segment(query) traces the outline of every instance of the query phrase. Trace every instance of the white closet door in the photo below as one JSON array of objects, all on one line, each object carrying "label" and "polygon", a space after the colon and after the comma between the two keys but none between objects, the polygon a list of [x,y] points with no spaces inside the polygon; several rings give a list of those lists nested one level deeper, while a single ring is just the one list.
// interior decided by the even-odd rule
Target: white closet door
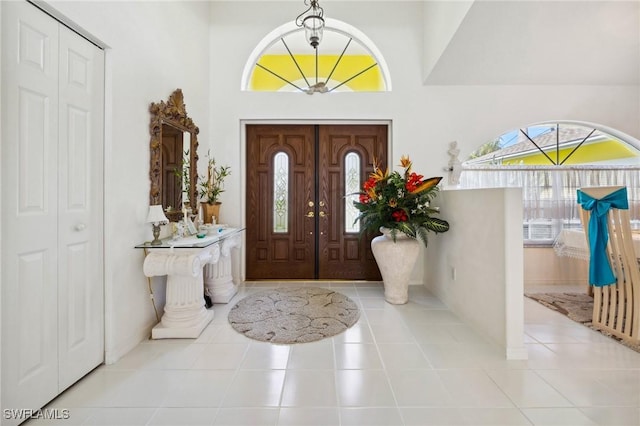
[{"label": "white closet door", "polygon": [[59,98],[59,229],[59,267],[58,278],[59,333],[60,391],[65,389],[102,362],[104,353],[103,270],[103,130],[104,57],[103,51],[67,28],[60,28]]},{"label": "white closet door", "polygon": [[[40,408],[104,360],[103,270],[103,132],[104,56],[101,50],[26,2],[2,2],[2,144],[0,148],[2,183],[2,288],[1,405],[3,409]],[[3,425],[14,425],[17,421],[3,419]]]},{"label": "white closet door", "polygon": [[2,408],[38,408],[58,393],[58,312],[57,308],[58,236],[58,23],[25,2],[2,2],[2,143],[1,147],[2,203]]}]

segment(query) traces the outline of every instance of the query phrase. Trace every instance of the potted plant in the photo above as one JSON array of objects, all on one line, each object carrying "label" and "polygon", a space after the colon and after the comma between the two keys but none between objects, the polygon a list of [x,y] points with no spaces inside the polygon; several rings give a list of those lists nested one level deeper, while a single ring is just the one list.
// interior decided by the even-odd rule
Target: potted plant
[{"label": "potted plant", "polygon": [[443,177],[434,177],[426,179],[421,175],[411,171],[412,163],[408,156],[402,156],[400,166],[405,170],[401,173],[397,171],[382,170],[378,164],[374,164],[374,171],[363,185],[363,189],[359,194],[359,200],[353,203],[360,212],[356,220],[360,223],[360,232],[371,234],[380,231],[384,235],[374,238],[371,242],[371,248],[381,273],[385,287],[385,298],[389,303],[400,304],[408,302],[408,282],[419,252],[418,238],[427,246],[428,231],[438,233],[448,231],[449,225],[447,221],[434,216],[439,213],[439,209],[430,205],[438,192],[438,184]]},{"label": "potted plant", "polygon": [[189,197],[191,186],[191,182],[190,163],[187,159],[189,158],[189,150],[185,150],[183,154],[181,169],[174,168],[173,173],[180,185],[181,191],[178,198],[177,205],[173,206],[170,205],[166,207],[165,213],[171,222],[177,222],[183,218],[183,213],[182,208],[191,209]]},{"label": "potted plant", "polygon": [[361,232],[374,233],[384,227],[388,230],[391,237],[395,240],[399,231],[414,239],[419,238],[427,247],[429,231],[437,233],[446,232],[449,228],[448,222],[433,215],[439,214],[439,208],[429,206],[430,202],[435,198],[439,189],[437,185],[443,177],[434,177],[423,180],[423,176],[411,171],[412,163],[408,156],[402,156],[400,166],[404,168],[403,173],[397,172],[382,171],[379,165],[374,164],[374,171],[363,185],[363,191],[359,193],[359,200],[353,203],[360,213],[356,220],[361,224]]},{"label": "potted plant", "polygon": [[205,223],[213,223],[213,219],[219,220],[219,210],[221,202],[219,200],[220,195],[224,190],[224,181],[231,173],[230,166],[217,166],[215,158],[211,156],[208,150],[207,155],[208,160],[207,167],[207,175],[199,177],[201,180],[198,185],[199,194],[203,211],[203,219]]}]

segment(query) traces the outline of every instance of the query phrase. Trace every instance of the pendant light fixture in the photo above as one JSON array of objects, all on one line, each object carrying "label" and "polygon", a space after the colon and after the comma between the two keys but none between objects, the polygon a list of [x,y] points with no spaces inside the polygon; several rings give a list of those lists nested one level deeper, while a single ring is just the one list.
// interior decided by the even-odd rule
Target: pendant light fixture
[{"label": "pendant light fixture", "polygon": [[[337,89],[378,66],[376,61],[347,78],[342,78],[338,81],[332,81],[331,78],[341,62],[353,38],[344,33],[343,37],[348,39],[344,48],[335,61],[332,69],[327,74],[330,58],[327,54],[324,58],[324,70],[320,70],[320,52],[319,45],[322,40],[325,23],[324,16],[324,11],[317,0],[304,0],[304,5],[308,8],[295,18],[295,24],[300,28],[304,28],[306,41],[313,47],[315,56],[315,81],[311,80],[310,65],[306,61],[303,67],[298,60],[305,55],[296,44],[295,55],[285,40],[285,35],[279,38],[288,53],[301,78],[295,81],[284,76],[287,74],[279,74],[275,69],[271,69],[265,64],[256,61],[255,66],[299,91],[311,95],[315,93],[329,93]],[[335,48],[337,39],[334,35],[330,44]],[[329,28],[329,33],[338,33],[333,29]],[[298,38],[299,31],[294,32]],[[329,84],[335,85],[329,88]]]},{"label": "pendant light fixture", "polygon": [[296,18],[296,25],[300,27],[304,27],[306,39],[313,48],[316,50],[322,39],[324,24],[325,24],[323,16],[324,11],[317,0],[304,0],[304,4],[309,7]]}]

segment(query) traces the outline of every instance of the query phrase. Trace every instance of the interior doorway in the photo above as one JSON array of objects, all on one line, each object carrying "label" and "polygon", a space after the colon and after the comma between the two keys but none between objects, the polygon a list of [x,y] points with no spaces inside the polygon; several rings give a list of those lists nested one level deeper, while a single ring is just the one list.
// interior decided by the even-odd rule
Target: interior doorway
[{"label": "interior doorway", "polygon": [[358,225],[353,222],[357,212],[352,207],[353,193],[357,192],[373,170],[374,161],[386,165],[388,125],[375,124],[341,125],[282,125],[261,124],[246,126],[247,177],[246,198],[246,272],[247,279],[324,279],[381,280],[380,274],[370,249],[370,238],[360,237]]}]

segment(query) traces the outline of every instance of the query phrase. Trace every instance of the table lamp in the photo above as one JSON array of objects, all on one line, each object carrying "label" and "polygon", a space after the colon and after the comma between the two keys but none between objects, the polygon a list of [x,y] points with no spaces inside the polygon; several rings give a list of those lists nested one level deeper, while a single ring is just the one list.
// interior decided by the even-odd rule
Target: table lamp
[{"label": "table lamp", "polygon": [[163,209],[161,205],[150,205],[148,216],[146,222],[148,223],[152,223],[153,231],[153,236],[154,238],[150,245],[161,245],[162,241],[159,239],[160,229],[160,225],[163,224],[168,223],[168,220],[164,213]]}]

